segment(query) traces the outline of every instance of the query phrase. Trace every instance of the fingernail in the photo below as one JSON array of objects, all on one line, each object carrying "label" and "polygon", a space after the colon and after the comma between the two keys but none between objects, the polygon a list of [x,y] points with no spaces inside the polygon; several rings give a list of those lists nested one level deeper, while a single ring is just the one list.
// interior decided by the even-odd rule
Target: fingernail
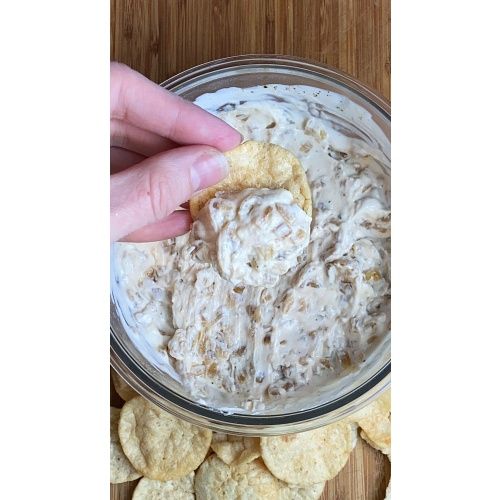
[{"label": "fingernail", "polygon": [[191,180],[193,192],[194,191],[205,188],[218,182],[228,175],[228,164],[224,155],[220,153],[215,152],[213,153],[205,153],[199,156],[191,168]]}]

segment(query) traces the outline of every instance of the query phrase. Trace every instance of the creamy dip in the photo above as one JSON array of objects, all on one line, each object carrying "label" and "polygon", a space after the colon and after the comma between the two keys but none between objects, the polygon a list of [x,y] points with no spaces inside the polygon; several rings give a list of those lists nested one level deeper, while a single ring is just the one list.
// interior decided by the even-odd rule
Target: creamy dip
[{"label": "creamy dip", "polygon": [[[213,407],[227,406],[252,412],[260,412],[280,398],[292,398],[299,389],[319,381],[323,384],[361,366],[375,347],[388,335],[390,327],[390,183],[388,158],[360,127],[376,128],[367,113],[340,96],[308,87],[290,87],[275,85],[245,89],[232,88],[201,96],[195,103],[220,117],[241,132],[245,138],[275,143],[289,150],[299,158],[306,172],[312,194],[313,216],[311,221],[296,212],[295,239],[299,237],[299,228],[311,233],[307,248],[294,253],[296,246],[269,235],[280,227],[279,211],[275,214],[276,220],[261,234],[254,221],[253,236],[226,234],[217,245],[222,220],[233,220],[235,229],[247,215],[242,207],[247,200],[257,208],[257,216],[263,216],[266,206],[275,206],[287,192],[244,191],[237,196],[220,195],[211,202],[190,233],[174,240],[149,244],[115,244],[113,296],[124,316],[128,333],[140,350],[159,367],[180,382],[192,398]],[[274,254],[284,256],[282,268],[271,258],[265,273],[241,264],[254,261],[265,267],[264,251],[258,250],[266,240]],[[214,214],[213,203],[227,203],[227,213]],[[353,132],[342,113],[362,125]]]},{"label": "creamy dip", "polygon": [[237,284],[256,286],[275,286],[280,277],[296,265],[308,244],[311,219],[294,201],[291,193],[283,189],[272,190],[253,188],[234,193],[219,193],[203,207],[193,225],[191,234],[194,245],[197,239],[205,241],[206,262],[211,262],[217,269],[223,278]]}]

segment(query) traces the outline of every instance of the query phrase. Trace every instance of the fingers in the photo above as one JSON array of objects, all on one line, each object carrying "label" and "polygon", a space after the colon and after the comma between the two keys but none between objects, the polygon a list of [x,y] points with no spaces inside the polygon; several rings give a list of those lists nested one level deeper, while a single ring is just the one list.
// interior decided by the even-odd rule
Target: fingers
[{"label": "fingers", "polygon": [[144,160],[146,157],[140,154],[117,147],[110,147],[110,158],[111,172],[112,174],[117,173],[123,170]]},{"label": "fingers", "polygon": [[118,147],[132,151],[148,157],[177,146],[174,142],[152,132],[138,128],[123,121],[115,119],[111,121],[111,146]]},{"label": "fingers", "polygon": [[161,222],[181,204],[190,198],[193,192],[218,182],[227,175],[227,161],[223,155],[213,148],[206,146],[187,146],[161,153],[119,173],[111,176],[111,241],[116,241],[144,227]]},{"label": "fingers", "polygon": [[205,144],[216,148],[222,151],[226,151],[235,147],[242,141],[239,133],[229,125],[193,104],[160,87],[143,76],[122,64],[111,63],[111,118],[126,122],[136,127],[170,139],[179,144]]},{"label": "fingers", "polygon": [[167,216],[165,220],[146,226],[132,233],[121,239],[121,241],[134,242],[150,242],[163,240],[181,235],[189,231],[192,220],[189,211],[185,210],[178,210]]}]

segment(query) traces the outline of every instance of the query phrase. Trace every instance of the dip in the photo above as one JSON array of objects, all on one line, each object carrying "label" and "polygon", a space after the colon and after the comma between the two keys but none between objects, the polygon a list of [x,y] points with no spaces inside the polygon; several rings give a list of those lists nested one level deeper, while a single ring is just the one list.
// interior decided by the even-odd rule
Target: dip
[{"label": "dip", "polygon": [[276,285],[281,276],[296,266],[309,242],[311,218],[294,202],[291,192],[283,189],[260,189],[250,188],[234,193],[220,193],[203,207],[193,225],[191,239],[195,245],[197,240],[205,241],[206,261],[212,263],[217,269],[222,277],[236,285],[264,286],[268,287]]},{"label": "dip", "polygon": [[[124,325],[135,344],[148,359],[183,385],[194,400],[218,408],[223,403],[236,411],[261,412],[279,399],[290,398],[301,388],[341,377],[362,365],[376,346],[390,333],[390,179],[388,159],[368,141],[363,141],[331,109],[355,115],[356,120],[370,122],[370,115],[340,96],[305,86],[268,85],[244,89],[232,88],[199,97],[196,103],[226,121],[243,134],[244,138],[275,143],[289,150],[301,161],[311,187],[313,212],[312,222],[305,213],[294,213],[293,233],[276,239],[275,231],[280,225],[279,212],[273,213],[273,223],[237,237],[229,233],[218,247],[212,237],[221,227],[219,217],[233,219],[235,228],[244,227],[245,212],[240,210],[247,199],[263,212],[267,206],[291,202],[285,190],[246,190],[235,196],[220,195],[213,199],[228,204],[226,216],[205,207],[190,233],[173,240],[148,244],[115,243],[113,254],[113,297],[125,319]],[[271,252],[282,259],[267,259],[257,250],[267,240]],[[300,245],[301,230],[306,232],[304,246]],[[246,265],[255,261],[258,268]]]}]

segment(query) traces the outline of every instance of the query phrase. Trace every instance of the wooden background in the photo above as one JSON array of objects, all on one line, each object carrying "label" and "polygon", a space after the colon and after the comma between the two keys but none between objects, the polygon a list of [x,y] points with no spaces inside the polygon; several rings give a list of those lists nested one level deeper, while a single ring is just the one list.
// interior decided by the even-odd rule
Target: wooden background
[{"label": "wooden background", "polygon": [[[125,63],[158,83],[183,70],[213,59],[235,55],[254,53],[295,55],[319,61],[350,73],[390,100],[390,0],[111,0],[111,59]],[[372,449],[360,439],[346,466],[334,480],[328,482],[322,500],[383,500],[390,475],[390,465],[386,457]],[[111,487],[111,499],[116,500],[130,500],[136,482]],[[118,406],[119,397],[112,393],[112,402]]]},{"label": "wooden background", "polygon": [[356,77],[390,99],[390,0],[111,0],[111,59],[126,63],[158,83],[183,70],[213,59],[235,55],[254,53],[295,55],[312,59],[335,67]]}]

